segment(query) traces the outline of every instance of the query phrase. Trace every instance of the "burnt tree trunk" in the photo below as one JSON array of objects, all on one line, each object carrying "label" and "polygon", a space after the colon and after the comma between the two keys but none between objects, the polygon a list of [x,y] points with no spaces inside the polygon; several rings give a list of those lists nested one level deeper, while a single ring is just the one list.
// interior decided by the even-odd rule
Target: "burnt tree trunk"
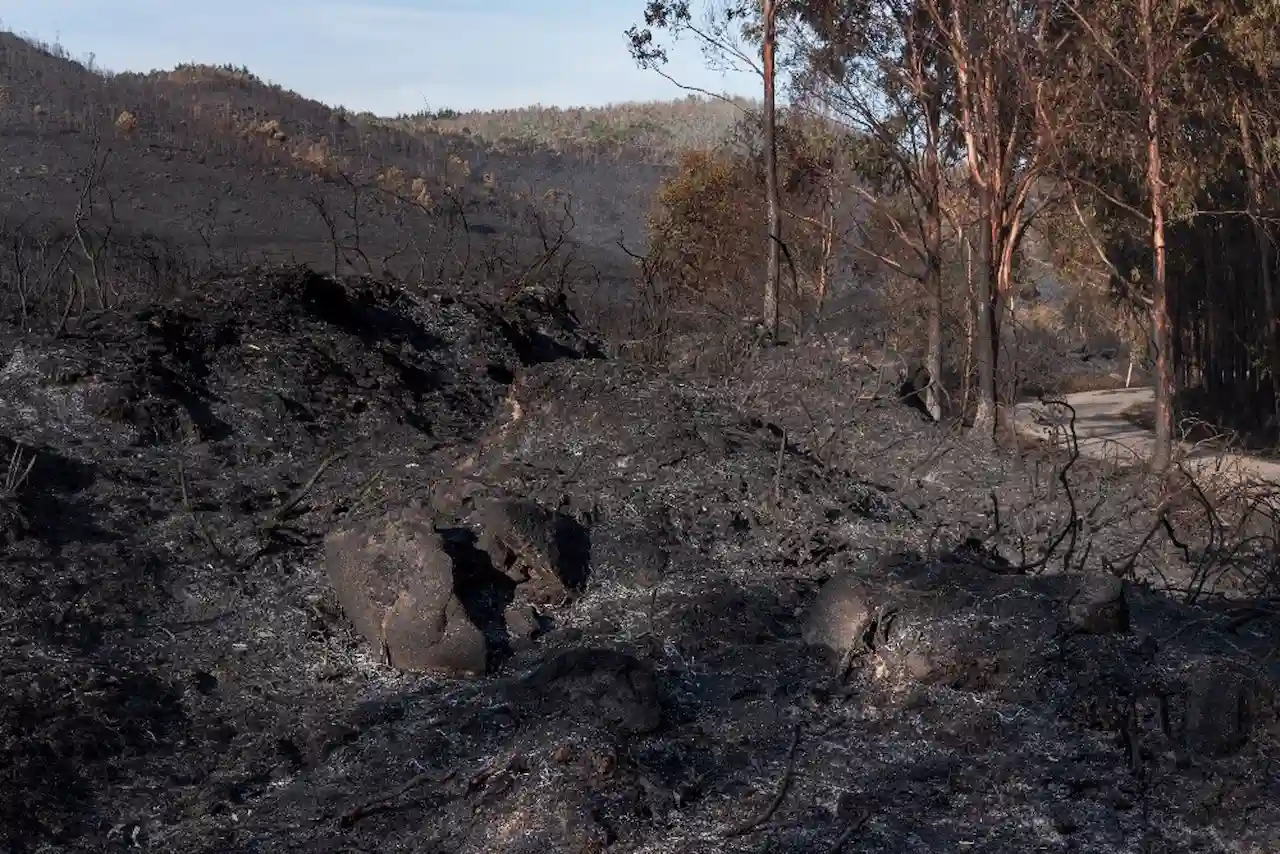
[{"label": "burnt tree trunk", "polygon": [[941,216],[935,202],[927,206],[925,228],[926,256],[925,285],[928,297],[927,346],[926,369],[929,375],[929,385],[925,394],[925,405],[929,415],[935,421],[942,420],[942,351],[943,341],[942,332],[943,290],[940,252],[941,244]]},{"label": "burnt tree trunk", "polygon": [[939,150],[942,138],[941,123],[943,104],[940,84],[942,51],[933,27],[920,18],[912,18],[907,21],[908,67],[912,89],[923,108],[923,146],[918,185],[922,210],[921,222],[923,271],[921,278],[927,302],[927,334],[925,368],[930,379],[923,395],[924,408],[935,423],[943,417],[942,352],[943,345],[942,318],[944,307],[942,271],[942,246],[943,242],[941,165]]},{"label": "burnt tree trunk", "polygon": [[997,343],[994,339],[996,332],[995,299],[997,285],[994,274],[992,236],[988,223],[991,204],[989,189],[980,186],[978,190],[980,215],[977,273],[974,284],[974,305],[975,313],[974,338],[977,378],[977,405],[971,432],[979,438],[989,440],[994,438],[997,415],[997,402],[995,376]]}]

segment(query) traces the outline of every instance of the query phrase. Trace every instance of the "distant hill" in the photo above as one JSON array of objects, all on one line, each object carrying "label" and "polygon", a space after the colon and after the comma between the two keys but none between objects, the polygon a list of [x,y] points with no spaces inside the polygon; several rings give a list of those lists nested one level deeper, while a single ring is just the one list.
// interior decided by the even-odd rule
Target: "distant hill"
[{"label": "distant hill", "polygon": [[56,48],[0,32],[0,231],[30,233],[40,224],[67,229],[80,209],[84,221],[94,220],[100,238],[110,222],[111,240],[135,239],[255,261],[299,261],[323,267],[334,265],[334,240],[346,246],[345,261],[357,267],[387,265],[406,273],[443,272],[492,245],[540,252],[548,211],[567,210],[579,256],[604,267],[628,264],[615,242],[641,247],[649,202],[677,145],[713,138],[732,123],[727,106],[687,100],[666,105],[624,105],[599,111],[543,110],[475,115],[473,133],[462,119],[387,119],[335,109],[261,80],[245,68],[188,65],[165,71],[111,74],[89,67]]},{"label": "distant hill", "polygon": [[[202,249],[222,255],[247,255],[262,261],[296,260],[319,264],[332,258],[332,235],[326,216],[342,231],[352,230],[351,214],[362,222],[362,251],[383,258],[411,239],[427,235],[442,222],[438,212],[385,192],[366,192],[355,211],[350,183],[373,187],[380,173],[396,165],[425,178],[423,197],[438,196],[445,180],[428,165],[447,155],[417,138],[388,128],[369,129],[352,124],[325,106],[229,69],[185,68],[162,74],[102,74],[53,49],[0,33],[0,163],[0,212],[6,228],[36,222],[67,223],[79,210],[104,230],[109,219],[115,238],[144,235],[189,250]],[[478,176],[459,189],[473,220],[497,232],[520,220],[513,207],[487,203]]]},{"label": "distant hill", "polygon": [[759,108],[758,102],[743,98],[719,99],[694,95],[673,101],[625,102],[590,108],[567,108],[536,106],[507,110],[458,112],[453,110],[439,110],[398,117],[392,124],[414,132],[437,131],[478,135],[488,141],[517,140],[555,150],[590,151],[642,158],[655,163],[671,164],[681,152],[693,148],[709,148],[721,144],[747,112]]}]

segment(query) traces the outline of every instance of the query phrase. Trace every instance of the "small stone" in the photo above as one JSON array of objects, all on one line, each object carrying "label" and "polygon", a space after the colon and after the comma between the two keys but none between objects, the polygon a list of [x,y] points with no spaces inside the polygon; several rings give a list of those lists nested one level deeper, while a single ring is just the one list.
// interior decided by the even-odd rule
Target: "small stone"
[{"label": "small stone", "polygon": [[614,770],[615,764],[615,759],[613,755],[607,752],[601,752],[593,755],[591,760],[593,769],[595,773],[601,776],[608,776]]},{"label": "small stone", "polygon": [[873,592],[852,572],[832,578],[822,586],[803,629],[803,639],[809,645],[822,646],[839,653],[856,648],[874,619],[876,611],[872,601]]},{"label": "small stone", "polygon": [[534,646],[534,640],[542,629],[537,613],[534,608],[526,603],[514,603],[506,609],[505,620],[511,651],[516,652],[526,650]]},{"label": "small stone", "polygon": [[1090,634],[1109,634],[1127,631],[1129,626],[1129,613],[1123,581],[1111,575],[1094,574],[1084,577],[1068,607],[1068,620],[1077,630]]},{"label": "small stone", "polygon": [[927,654],[915,651],[911,651],[905,658],[905,664],[908,674],[914,679],[921,682],[926,681],[933,675],[936,668],[934,663]]}]

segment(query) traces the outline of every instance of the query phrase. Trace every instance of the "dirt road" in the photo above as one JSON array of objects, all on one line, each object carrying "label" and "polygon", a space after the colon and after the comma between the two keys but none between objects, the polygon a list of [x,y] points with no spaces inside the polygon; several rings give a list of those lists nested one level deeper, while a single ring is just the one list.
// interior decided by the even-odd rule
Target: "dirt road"
[{"label": "dirt road", "polygon": [[[1153,401],[1153,388],[1141,387],[1069,394],[1064,399],[1075,411],[1075,429],[1081,453],[1092,458],[1112,460],[1120,464],[1141,464],[1150,458],[1154,443],[1153,432],[1135,424],[1125,416],[1127,410]],[[1192,471],[1233,473],[1246,481],[1268,481],[1280,483],[1280,462],[1180,442],[1181,457]],[[1019,433],[1033,438],[1052,439],[1056,424],[1066,426],[1071,414],[1063,407],[1043,404],[1037,401],[1024,401],[1015,408],[1015,423]]]}]

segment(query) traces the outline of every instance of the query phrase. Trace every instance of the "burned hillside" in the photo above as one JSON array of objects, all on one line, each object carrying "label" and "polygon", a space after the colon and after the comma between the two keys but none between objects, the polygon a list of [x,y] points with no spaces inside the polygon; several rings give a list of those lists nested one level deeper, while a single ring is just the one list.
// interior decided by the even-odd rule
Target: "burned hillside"
[{"label": "burned hillside", "polygon": [[[222,266],[303,263],[331,271],[455,279],[467,274],[467,263],[512,247],[538,246],[544,194],[554,192],[572,200],[572,242],[605,263],[620,235],[633,245],[643,244],[644,204],[665,171],[636,157],[601,157],[577,151],[556,152],[524,144],[513,147],[472,135],[417,128],[325,105],[259,79],[246,69],[193,65],[149,73],[112,73],[72,58],[59,48],[0,32],[0,192],[0,232],[7,247],[1,261],[36,278],[58,259],[61,238],[78,226],[104,265],[119,257],[118,278],[139,277],[158,257],[200,273]],[[83,250],[78,245],[70,260],[83,267]],[[40,261],[17,257],[19,243]]]},{"label": "burned hillside", "polygon": [[[355,850],[687,852],[777,850],[1193,851],[1268,850],[1279,844],[1275,620],[1218,604],[1175,602],[1142,562],[1109,576],[1099,567],[1142,544],[1141,497],[1123,473],[1073,464],[1062,492],[1062,457],[972,447],[878,389],[890,383],[858,348],[832,341],[763,351],[737,381],[672,373],[612,358],[553,291],[528,287],[502,299],[296,270],[222,275],[177,298],[122,311],[90,312],[57,337],[5,328],[0,373],[0,450],[11,463],[0,505],[3,654],[0,658],[0,825],[7,850],[326,851]],[[1110,524],[1091,516],[1091,548],[1046,550],[1074,515],[1105,494]],[[1176,547],[1153,543],[1148,550],[1167,569],[1180,559]]]}]

